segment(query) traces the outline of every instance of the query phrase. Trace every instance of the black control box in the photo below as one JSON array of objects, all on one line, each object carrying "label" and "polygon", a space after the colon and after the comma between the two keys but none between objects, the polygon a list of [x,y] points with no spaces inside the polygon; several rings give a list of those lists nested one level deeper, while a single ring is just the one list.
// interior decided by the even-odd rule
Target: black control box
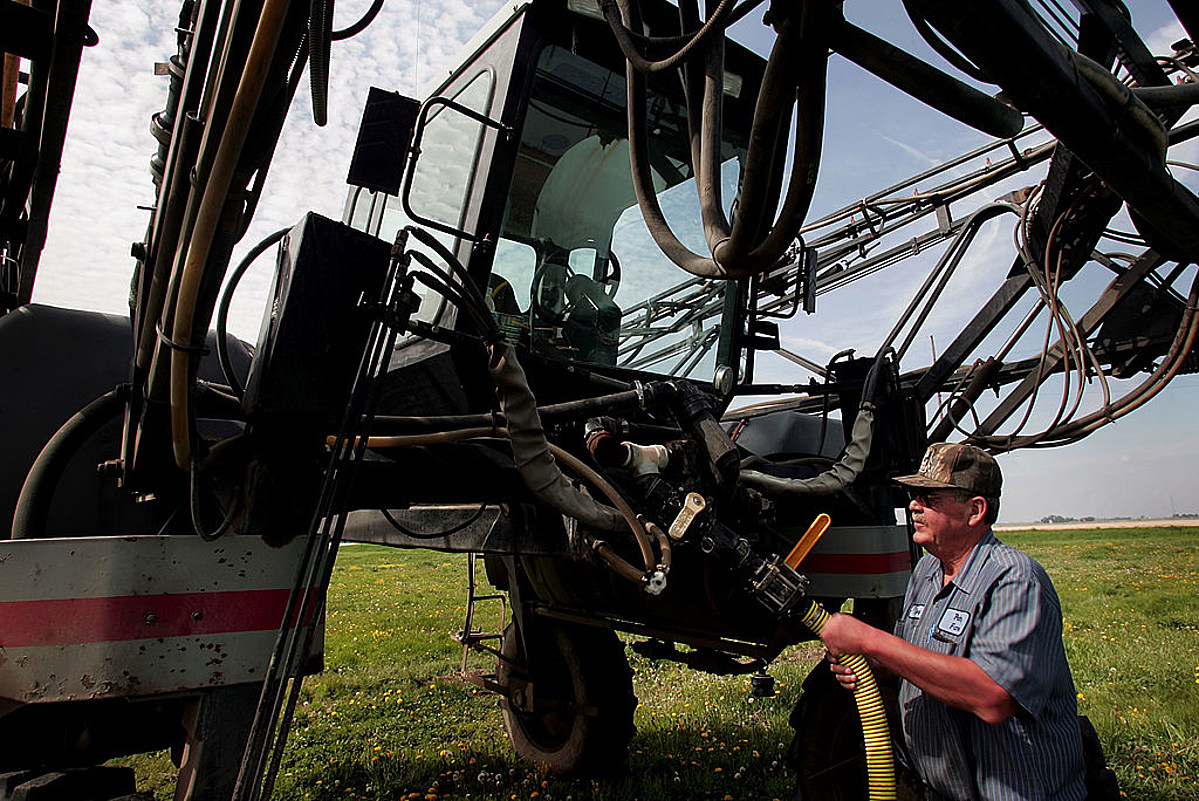
[{"label": "black control box", "polygon": [[389,243],[314,213],[308,213],[280,243],[276,269],[242,405],[253,425],[298,427],[305,432],[337,433],[370,331],[371,319],[362,301],[378,302],[390,258]]}]

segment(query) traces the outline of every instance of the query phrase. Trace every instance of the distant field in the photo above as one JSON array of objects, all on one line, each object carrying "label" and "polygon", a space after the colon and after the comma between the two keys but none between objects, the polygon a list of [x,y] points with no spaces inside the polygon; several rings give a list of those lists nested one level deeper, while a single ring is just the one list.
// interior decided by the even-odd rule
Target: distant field
[{"label": "distant field", "polygon": [[[772,699],[750,698],[747,677],[714,677],[631,655],[639,706],[628,774],[606,783],[554,780],[513,759],[494,698],[448,677],[457,669],[462,650],[449,637],[462,626],[465,574],[463,557],[355,545],[341,552],[330,593],[325,674],[307,680],[275,797],[281,799],[554,799],[793,798],[794,778],[782,764],[781,754],[792,734],[786,720],[803,677],[820,653],[811,645],[791,649],[771,667],[779,693]],[[1189,801],[1199,794],[1199,528],[1170,528],[1005,532],[1000,536],[1040,558],[1055,579],[1066,613],[1066,642],[1083,712],[1091,717],[1130,800]],[[154,773],[159,797],[170,798],[171,765],[164,755],[136,759],[140,771]]]},{"label": "distant field", "polygon": [[1076,521],[1056,523],[1035,523],[1001,524],[994,527],[997,532],[1025,531],[1086,530],[1113,529],[1138,530],[1149,528],[1174,528],[1199,527],[1199,518],[1164,518],[1131,521],[1127,520]]}]

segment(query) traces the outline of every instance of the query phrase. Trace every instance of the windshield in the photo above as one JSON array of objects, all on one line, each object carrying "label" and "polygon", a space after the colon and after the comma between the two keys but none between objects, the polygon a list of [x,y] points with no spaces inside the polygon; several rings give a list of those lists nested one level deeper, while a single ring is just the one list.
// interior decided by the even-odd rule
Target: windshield
[{"label": "windshield", "polygon": [[[538,353],[597,364],[621,366],[705,380],[711,378],[715,366],[726,292],[735,291],[731,282],[695,278],[677,267],[660,252],[647,230],[636,202],[631,176],[625,118],[625,77],[556,46],[549,46],[540,55],[504,223],[489,285],[489,301],[509,338]],[[686,112],[677,83],[649,87],[649,120],[652,178],[664,215],[685,245],[705,253],[698,198],[690,167]],[[726,142],[722,154],[722,182],[727,214],[735,198],[744,159],[744,142]]]}]

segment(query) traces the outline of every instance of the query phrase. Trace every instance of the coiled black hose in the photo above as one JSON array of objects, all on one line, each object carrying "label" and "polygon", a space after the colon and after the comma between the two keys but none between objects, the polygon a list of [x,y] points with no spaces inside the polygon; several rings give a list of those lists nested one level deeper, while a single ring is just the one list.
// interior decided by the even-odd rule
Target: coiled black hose
[{"label": "coiled black hose", "polygon": [[383,4],[383,0],[374,0],[373,4],[361,18],[353,24],[343,29],[331,33],[331,41],[339,41],[350,38],[360,33],[373,22],[382,8]]},{"label": "coiled black hose", "polygon": [[66,421],[45,445],[32,466],[23,485],[14,511],[11,535],[12,539],[32,539],[46,536],[46,527],[55,490],[70,461],[82,445],[106,424],[124,412],[126,403],[130,395],[130,385],[119,386],[92,401]]},{"label": "coiled black hose", "polygon": [[239,400],[243,398],[244,390],[233,368],[228,348],[227,335],[227,318],[232,296],[245,273],[253,262],[270,247],[281,240],[292,229],[282,228],[269,235],[253,247],[242,260],[230,276],[220,298],[216,317],[217,349],[218,360],[227,383],[235,397]]}]

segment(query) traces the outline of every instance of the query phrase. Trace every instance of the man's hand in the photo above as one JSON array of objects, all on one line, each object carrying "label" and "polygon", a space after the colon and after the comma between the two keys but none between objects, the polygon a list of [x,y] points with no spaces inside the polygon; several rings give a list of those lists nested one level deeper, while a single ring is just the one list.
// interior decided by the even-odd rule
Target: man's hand
[{"label": "man's hand", "polygon": [[830,616],[819,634],[831,656],[837,658],[844,654],[868,654],[868,644],[871,638],[878,630],[852,616],[838,613]]},{"label": "man's hand", "polygon": [[852,692],[856,689],[858,678],[856,674],[849,668],[835,661],[831,653],[826,652],[826,658],[829,662],[830,669],[842,687],[848,691]]},{"label": "man's hand", "polygon": [[842,687],[851,692],[855,690],[859,677],[850,669],[838,663],[839,658],[846,654],[854,654],[865,655],[868,651],[869,640],[878,630],[856,618],[845,614],[834,614],[829,617],[821,631],[820,635],[826,647],[826,657],[829,661],[831,670]]}]

